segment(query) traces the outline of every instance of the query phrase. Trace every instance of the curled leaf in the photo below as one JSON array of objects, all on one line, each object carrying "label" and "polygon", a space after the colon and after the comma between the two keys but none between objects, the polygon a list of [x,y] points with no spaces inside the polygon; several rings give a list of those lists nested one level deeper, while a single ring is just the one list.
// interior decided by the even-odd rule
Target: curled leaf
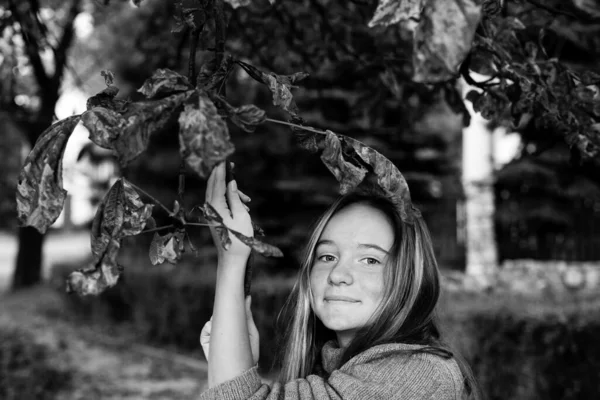
[{"label": "curled leaf", "polygon": [[114,240],[119,240],[127,236],[133,236],[139,234],[145,227],[147,222],[151,216],[153,205],[144,204],[135,190],[128,181],[122,178],[115,182],[103,199],[99,206],[92,224],[91,235],[91,243],[92,251],[97,261],[101,258],[110,244]]},{"label": "curled leaf", "polygon": [[126,101],[114,99],[120,90],[115,86],[109,86],[99,93],[91,97],[87,100],[86,105],[87,111],[95,107],[100,107],[107,108],[113,110],[120,110],[124,108]]},{"label": "curled leaf", "polygon": [[150,247],[149,254],[150,259],[153,265],[162,264],[165,260],[171,263],[176,264],[181,258],[182,254],[184,251],[184,244],[185,230],[179,229],[174,232],[162,236],[157,233],[154,234]]},{"label": "curled leaf", "polygon": [[145,95],[149,99],[186,91],[193,89],[187,77],[169,69],[159,69],[148,79],[144,83],[138,91]]},{"label": "curled leaf", "polygon": [[290,75],[279,75],[272,73],[266,73],[251,65],[240,61],[236,61],[251,77],[267,86],[273,95],[273,104],[283,109],[293,116],[298,115],[298,109],[291,92],[291,89],[295,83],[309,76],[307,73],[301,72]]},{"label": "curled leaf", "polygon": [[187,165],[200,176],[204,178],[209,175],[215,165],[224,160],[234,152],[234,146],[231,142],[226,123],[217,112],[215,105],[205,94],[199,94],[197,104],[187,104],[179,118],[180,130],[179,134],[180,152]]},{"label": "curled leaf", "polygon": [[368,24],[369,27],[382,26],[386,26],[403,21],[418,21],[423,7],[424,0],[380,0],[378,6],[372,19]]},{"label": "curled leaf", "polygon": [[281,250],[275,246],[265,243],[253,237],[246,236],[234,230],[228,229],[229,231],[241,241],[250,247],[255,251],[266,257],[283,257],[283,254]]},{"label": "curled leaf", "polygon": [[[205,217],[208,221],[215,222],[221,226],[216,227],[218,233],[220,229],[224,233],[219,233],[221,241],[221,243],[225,249],[228,249],[231,244],[231,240],[228,233],[230,232],[241,241],[259,253],[267,257],[283,257],[281,250],[274,246],[263,242],[254,237],[250,237],[242,234],[225,226],[223,222],[223,219],[210,203],[206,203],[202,209],[204,213]],[[253,228],[257,228],[257,226],[253,224]]]},{"label": "curled leaf", "polygon": [[404,222],[413,223],[415,218],[421,215],[419,210],[413,206],[407,182],[395,165],[385,157],[375,150],[352,138],[327,131],[322,152],[321,159],[340,183],[340,192],[344,194],[354,190],[358,192],[375,193],[385,197],[395,204]]},{"label": "curled leaf", "polygon": [[325,147],[320,157],[323,162],[336,178],[340,184],[340,190],[341,194],[346,194],[360,184],[364,178],[367,172],[366,168],[359,164],[350,162],[345,159],[343,152],[342,143],[336,134],[328,131],[325,142]]},{"label": "curled leaf", "polygon": [[92,266],[72,272],[68,277],[66,281],[66,289],[67,293],[75,292],[81,296],[90,295],[98,295],[107,289],[114,286],[117,282],[124,268],[116,262],[117,255],[120,248],[121,242],[113,238],[109,242],[101,258],[95,261]]},{"label": "curled leaf", "polygon": [[219,236],[220,242],[224,249],[228,250],[232,243],[228,231],[223,222],[223,220],[219,213],[214,208],[210,203],[205,203],[203,207],[199,208],[202,210],[205,217],[207,221],[217,222],[220,226],[215,227],[215,230]]},{"label": "curled leaf", "polygon": [[62,172],[62,157],[69,137],[80,119],[79,115],[58,121],[43,132],[25,161],[19,176],[16,199],[19,223],[24,226],[34,226],[40,233],[45,233],[49,226],[53,224],[59,216],[63,208],[67,192],[63,189]]},{"label": "curled leaf", "polygon": [[185,92],[176,93],[158,100],[149,100],[129,103],[125,110],[108,110],[104,108],[94,108],[85,113],[85,123],[90,133],[90,140],[102,147],[115,150],[121,166],[125,166],[131,161],[145,151],[153,134],[165,128],[169,122],[176,114],[180,106],[194,93],[193,89]]}]

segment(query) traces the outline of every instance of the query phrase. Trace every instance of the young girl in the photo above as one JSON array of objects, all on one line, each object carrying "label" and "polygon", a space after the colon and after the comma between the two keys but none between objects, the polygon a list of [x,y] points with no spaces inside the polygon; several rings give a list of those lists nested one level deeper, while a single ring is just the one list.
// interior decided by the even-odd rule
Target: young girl
[{"label": "young girl", "polygon": [[[231,247],[226,252],[221,246],[215,231],[211,231],[220,253],[213,316],[203,329],[201,341],[209,363],[208,388],[199,398],[207,399],[445,399],[478,398],[473,378],[467,366],[453,355],[442,343],[433,315],[439,295],[439,273],[425,222],[419,215],[412,224],[405,223],[393,202],[379,195],[353,192],[339,198],[319,220],[309,239],[303,264],[290,298],[291,317],[281,354],[282,366],[278,381],[271,386],[262,383],[257,371],[258,353],[258,334],[251,315],[249,298],[244,299],[243,287],[245,266],[251,249],[233,237]],[[246,235],[252,235],[252,226],[245,202],[248,198],[237,190],[235,180],[225,185],[225,166],[222,162],[209,177],[206,198],[223,217],[225,225]]]}]

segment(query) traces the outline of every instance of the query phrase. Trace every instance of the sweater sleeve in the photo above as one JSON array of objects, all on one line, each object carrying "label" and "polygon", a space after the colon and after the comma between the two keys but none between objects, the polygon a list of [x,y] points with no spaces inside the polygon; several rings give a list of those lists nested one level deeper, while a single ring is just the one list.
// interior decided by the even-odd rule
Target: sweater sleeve
[{"label": "sweater sleeve", "polygon": [[337,370],[333,371],[328,379],[315,375],[310,375],[303,379],[297,379],[283,385],[276,383],[271,386],[262,383],[256,366],[233,379],[211,388],[201,394],[200,400],[222,399],[227,400],[321,400],[341,400],[386,399],[409,400],[424,399],[447,400],[457,400],[461,398],[462,388],[462,376],[456,363],[453,359],[448,360],[429,354],[420,354],[409,356],[401,353],[370,360],[360,356],[353,362],[349,362]]}]

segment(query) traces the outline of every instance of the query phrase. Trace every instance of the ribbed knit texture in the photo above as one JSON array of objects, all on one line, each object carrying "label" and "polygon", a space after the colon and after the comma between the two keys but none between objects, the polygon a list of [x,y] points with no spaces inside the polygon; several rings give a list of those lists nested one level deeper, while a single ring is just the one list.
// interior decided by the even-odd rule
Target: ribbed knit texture
[{"label": "ribbed knit texture", "polygon": [[256,365],[235,378],[207,390],[200,395],[199,400],[219,399],[228,400],[240,400],[244,399],[261,400],[329,399],[360,400],[390,399],[405,400],[427,399],[438,400],[458,400],[462,398],[463,388],[463,377],[455,360],[426,353],[410,354],[405,351],[418,349],[424,347],[419,345],[397,344],[388,344],[375,346],[356,356],[342,366],[338,366],[343,350],[338,348],[335,341],[328,341],[322,349],[322,368],[331,375],[326,379],[317,375],[310,375],[304,379],[297,379],[283,385],[276,383],[271,386],[262,383]]}]

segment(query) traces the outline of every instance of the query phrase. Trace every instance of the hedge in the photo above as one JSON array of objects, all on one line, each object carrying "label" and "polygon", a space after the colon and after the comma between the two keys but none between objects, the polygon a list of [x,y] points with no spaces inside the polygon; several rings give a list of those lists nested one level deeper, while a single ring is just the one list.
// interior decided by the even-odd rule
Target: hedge
[{"label": "hedge", "polygon": [[72,376],[70,371],[58,368],[51,363],[49,358],[50,352],[45,346],[36,342],[30,333],[14,327],[0,327],[0,399],[7,400],[49,400],[58,399],[58,393],[70,385]]},{"label": "hedge", "polygon": [[[590,302],[585,308],[564,304],[551,304],[544,306],[541,300],[517,299],[509,294],[500,296],[491,294],[466,297],[446,294],[441,302],[440,318],[447,339],[469,363],[484,393],[489,400],[522,399],[568,400],[600,398],[600,339],[600,302]],[[114,288],[97,298],[66,297],[74,313],[85,318],[99,318],[107,322],[132,321],[135,328],[150,342],[176,346],[187,351],[200,352],[199,335],[204,323],[211,317],[214,294],[214,267],[178,266],[167,271],[163,268],[129,268],[125,273],[124,279]],[[254,280],[252,288],[254,318],[261,335],[261,371],[268,371],[272,365],[275,346],[275,320],[290,291],[292,279],[263,276]],[[74,266],[62,266],[54,270],[60,281]]]}]

